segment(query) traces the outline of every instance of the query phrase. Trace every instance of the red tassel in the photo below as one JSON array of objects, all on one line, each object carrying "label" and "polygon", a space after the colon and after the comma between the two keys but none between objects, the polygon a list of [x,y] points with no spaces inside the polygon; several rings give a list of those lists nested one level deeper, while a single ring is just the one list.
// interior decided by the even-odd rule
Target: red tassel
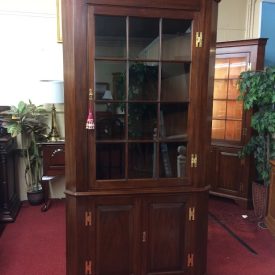
[{"label": "red tassel", "polygon": [[90,106],[89,108],[89,111],[86,123],[86,129],[91,130],[95,129],[94,116]]}]

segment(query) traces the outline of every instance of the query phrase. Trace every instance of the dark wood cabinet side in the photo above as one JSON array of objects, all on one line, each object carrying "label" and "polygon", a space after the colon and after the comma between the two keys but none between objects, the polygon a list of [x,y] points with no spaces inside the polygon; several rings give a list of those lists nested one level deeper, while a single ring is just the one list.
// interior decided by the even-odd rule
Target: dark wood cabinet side
[{"label": "dark wood cabinet side", "polygon": [[15,172],[16,170],[15,161],[16,161],[15,157],[16,153],[15,148],[16,150],[16,144],[15,139],[11,138],[10,135],[5,135],[0,137],[0,222],[11,222],[15,221],[17,215],[20,208],[21,203],[19,197],[17,189],[17,176]]}]

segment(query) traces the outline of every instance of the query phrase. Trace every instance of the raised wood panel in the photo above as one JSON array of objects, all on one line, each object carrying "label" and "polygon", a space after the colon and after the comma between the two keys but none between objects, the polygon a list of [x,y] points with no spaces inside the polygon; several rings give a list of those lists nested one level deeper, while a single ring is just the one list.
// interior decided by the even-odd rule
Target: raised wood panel
[{"label": "raised wood panel", "polygon": [[185,242],[185,237],[186,207],[185,202],[174,202],[170,201],[164,202],[152,201],[148,203],[148,230],[147,269],[146,274],[161,274],[169,269],[169,274],[179,274],[179,272],[185,269],[184,264],[184,252],[186,247]]},{"label": "raised wood panel", "polygon": [[239,157],[238,156],[238,150],[234,150],[230,150],[220,151],[218,156],[219,168],[218,184],[217,188],[229,193],[233,194],[234,193],[239,193],[240,189],[241,177],[241,161]]},{"label": "raised wood panel", "polygon": [[96,243],[97,241],[96,250],[96,274],[101,275],[122,274],[120,275],[137,274],[134,265],[136,256],[136,237],[137,235],[136,230],[138,226],[136,220],[137,214],[133,200],[123,200],[119,199],[112,201],[103,200],[102,202],[97,201],[96,210]]}]

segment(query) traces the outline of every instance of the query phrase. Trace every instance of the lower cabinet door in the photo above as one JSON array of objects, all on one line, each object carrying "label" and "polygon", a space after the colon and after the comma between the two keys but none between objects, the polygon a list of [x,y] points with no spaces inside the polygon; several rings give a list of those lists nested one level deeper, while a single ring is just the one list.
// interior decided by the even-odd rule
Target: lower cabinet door
[{"label": "lower cabinet door", "polygon": [[241,147],[215,147],[212,151],[212,155],[208,178],[214,179],[211,183],[211,194],[231,198],[244,207],[248,207],[250,199],[249,172],[249,158],[243,159],[239,158],[238,153],[241,149]]},{"label": "lower cabinet door", "polygon": [[139,210],[137,204],[137,200],[126,197],[120,198],[107,198],[97,199],[95,207],[96,213],[96,234],[95,238],[96,244],[96,256],[95,267],[96,271],[95,274],[100,275],[123,275],[140,274],[138,267],[140,264],[138,260],[140,257],[138,254],[138,243],[137,239],[139,228]]},{"label": "lower cabinet door", "polygon": [[[152,194],[142,195],[138,194],[123,196],[89,196],[81,198],[67,197],[67,223],[68,227],[67,250],[73,260],[67,262],[68,274],[73,275],[79,274],[92,275],[177,275],[185,274],[192,275],[205,274],[206,264],[207,220],[207,208],[208,192],[191,193],[169,194]],[[77,220],[76,227],[71,221]],[[77,205],[77,212],[73,209]]]},{"label": "lower cabinet door", "polygon": [[[188,270],[188,251],[192,252],[192,222],[190,223],[188,219],[188,207],[187,198],[184,196],[155,196],[144,198],[143,213],[143,274],[153,275],[168,274],[191,274]],[[191,261],[193,261],[191,252],[189,255]]]}]

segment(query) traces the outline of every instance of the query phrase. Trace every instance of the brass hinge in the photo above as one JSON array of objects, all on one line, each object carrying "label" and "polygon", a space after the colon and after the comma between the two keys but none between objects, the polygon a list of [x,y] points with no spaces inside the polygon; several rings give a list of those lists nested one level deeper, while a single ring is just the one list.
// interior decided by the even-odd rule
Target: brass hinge
[{"label": "brass hinge", "polygon": [[189,210],[189,221],[194,221],[195,219],[195,207],[190,207]]},{"label": "brass hinge", "polygon": [[196,47],[202,47],[203,41],[203,36],[202,32],[196,32]]},{"label": "brass hinge", "polygon": [[85,262],[85,275],[92,275],[92,261],[90,260],[86,261]]},{"label": "brass hinge", "polygon": [[198,160],[197,154],[191,154],[191,168],[196,168],[197,166],[197,158]]},{"label": "brass hinge", "polygon": [[92,212],[90,211],[86,211],[85,214],[85,226],[91,226],[92,224]]},{"label": "brass hinge", "polygon": [[252,64],[253,63],[249,62],[247,64],[247,70],[251,70],[252,68]]},{"label": "brass hinge", "polygon": [[90,88],[89,91],[89,99],[90,101],[94,100],[94,89]]},{"label": "brass hinge", "polygon": [[187,267],[193,267],[194,265],[194,254],[193,253],[189,253],[187,256]]}]

